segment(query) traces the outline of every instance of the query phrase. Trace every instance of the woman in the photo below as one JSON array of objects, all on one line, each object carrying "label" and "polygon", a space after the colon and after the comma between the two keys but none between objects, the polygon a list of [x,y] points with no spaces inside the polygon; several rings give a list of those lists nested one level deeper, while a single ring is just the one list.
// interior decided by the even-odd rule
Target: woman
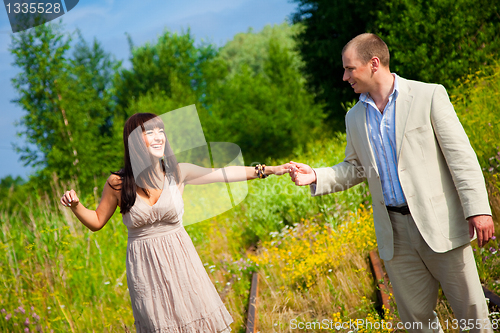
[{"label": "woman", "polygon": [[130,117],[125,124],[123,136],[125,149],[124,168],[110,176],[105,185],[100,203],[95,212],[82,206],[74,190],[68,191],[61,197],[61,204],[70,208],[79,220],[92,231],[98,231],[106,224],[118,205],[128,231],[127,260],[127,280],[137,332],[173,332],[177,333],[192,332],[229,332],[232,320],[207,274],[188,235],[182,225],[183,204],[182,193],[186,184],[201,184],[241,181],[274,174],[280,175],[288,172],[288,165],[253,168],[234,166],[214,170],[187,163],[178,163],[164,133],[164,124],[158,116],[148,113],[139,113]]}]

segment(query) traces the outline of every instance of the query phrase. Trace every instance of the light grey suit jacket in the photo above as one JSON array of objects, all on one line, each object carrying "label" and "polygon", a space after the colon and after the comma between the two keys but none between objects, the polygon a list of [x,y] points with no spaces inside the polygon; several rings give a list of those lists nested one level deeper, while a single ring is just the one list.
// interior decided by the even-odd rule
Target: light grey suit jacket
[{"label": "light grey suit jacket", "polygon": [[[444,87],[439,85],[408,80],[398,77],[399,93],[396,103],[396,133],[398,164],[398,173],[403,191],[413,218],[421,234],[431,249],[437,252],[445,252],[470,242],[466,217],[483,214],[491,214],[484,178],[476,156],[460,123]],[[313,195],[322,195],[346,189],[367,179],[372,197],[375,229],[380,257],[385,260],[392,259],[394,252],[392,227],[384,200],[381,183],[374,156],[369,139],[366,118],[366,109],[363,103],[359,102],[346,114],[346,129],[347,143],[344,161],[332,167],[315,169],[318,183],[310,188]]]}]

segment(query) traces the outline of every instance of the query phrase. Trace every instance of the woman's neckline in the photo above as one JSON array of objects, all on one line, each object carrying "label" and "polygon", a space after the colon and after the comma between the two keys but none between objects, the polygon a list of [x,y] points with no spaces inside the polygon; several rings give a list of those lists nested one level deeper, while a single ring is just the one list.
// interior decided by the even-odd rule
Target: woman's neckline
[{"label": "woman's neckline", "polygon": [[168,179],[168,177],[165,177],[164,182],[164,184],[159,196],[155,203],[152,205],[149,204],[145,199],[140,196],[138,192],[136,192],[136,196],[140,198],[140,200],[146,204],[148,206],[152,208],[153,207],[159,202],[162,196],[165,189],[166,184]]}]

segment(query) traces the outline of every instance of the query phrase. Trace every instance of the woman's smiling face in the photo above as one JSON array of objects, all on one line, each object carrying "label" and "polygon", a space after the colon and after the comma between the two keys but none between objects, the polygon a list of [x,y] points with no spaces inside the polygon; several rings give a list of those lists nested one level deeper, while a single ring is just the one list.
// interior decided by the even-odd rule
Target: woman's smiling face
[{"label": "woman's smiling face", "polygon": [[150,154],[161,159],[164,155],[165,145],[166,141],[166,137],[163,129],[156,127],[153,129],[149,129],[144,132],[144,134],[146,145]]}]

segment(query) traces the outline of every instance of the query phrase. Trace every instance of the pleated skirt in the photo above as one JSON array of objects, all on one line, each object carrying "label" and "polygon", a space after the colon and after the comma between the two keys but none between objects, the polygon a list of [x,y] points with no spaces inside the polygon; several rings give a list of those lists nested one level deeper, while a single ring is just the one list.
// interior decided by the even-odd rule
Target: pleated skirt
[{"label": "pleated skirt", "polygon": [[127,280],[137,333],[167,333],[230,332],[229,326],[233,320],[223,304],[202,263],[189,236],[183,227],[179,227],[164,233],[129,239],[127,249]]}]

